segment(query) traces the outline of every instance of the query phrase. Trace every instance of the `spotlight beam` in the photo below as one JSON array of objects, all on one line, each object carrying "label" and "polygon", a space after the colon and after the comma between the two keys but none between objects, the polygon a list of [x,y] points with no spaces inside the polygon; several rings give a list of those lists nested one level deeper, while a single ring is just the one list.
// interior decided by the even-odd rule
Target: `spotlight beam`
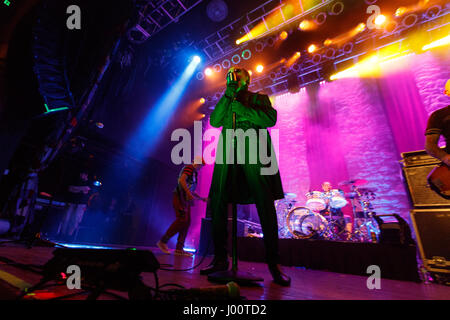
[{"label": "spotlight beam", "polygon": [[445,46],[450,44],[450,35],[447,36],[423,46],[421,50],[426,51],[434,48],[439,47]]},{"label": "spotlight beam", "polygon": [[151,109],[149,113],[133,136],[130,140],[129,143],[131,147],[136,147],[137,153],[139,153],[134,155],[139,159],[145,158],[149,154],[152,152],[166,127],[170,117],[176,110],[183,94],[200,61],[200,57],[194,57],[177,81],[164,94]]}]

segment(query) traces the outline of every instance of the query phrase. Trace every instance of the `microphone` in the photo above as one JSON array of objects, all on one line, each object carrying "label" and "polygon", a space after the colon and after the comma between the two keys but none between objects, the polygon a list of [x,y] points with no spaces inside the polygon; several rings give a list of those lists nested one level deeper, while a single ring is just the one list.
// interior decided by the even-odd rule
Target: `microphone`
[{"label": "microphone", "polygon": [[233,282],[229,282],[225,285],[222,285],[206,287],[195,288],[187,289],[175,289],[167,291],[168,294],[173,296],[179,300],[219,300],[238,299],[240,296],[240,289],[237,283]]}]

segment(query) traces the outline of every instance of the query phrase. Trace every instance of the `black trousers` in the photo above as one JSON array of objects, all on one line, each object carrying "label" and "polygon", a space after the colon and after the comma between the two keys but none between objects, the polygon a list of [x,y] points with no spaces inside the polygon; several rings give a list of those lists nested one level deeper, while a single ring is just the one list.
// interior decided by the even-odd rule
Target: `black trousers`
[{"label": "black trousers", "polygon": [[[256,205],[257,210],[263,234],[263,238],[265,246],[266,260],[270,267],[279,263],[278,240],[278,229],[276,212],[271,191],[268,185],[261,183],[260,179],[256,179],[258,173],[254,171],[259,169],[255,166],[241,165],[243,166],[236,165],[238,174],[236,177],[236,184],[242,183],[245,178],[248,185],[253,187],[249,191]],[[233,197],[232,192],[232,188],[225,188],[230,191],[220,194],[211,194],[211,201],[214,205],[212,209],[213,241],[214,241],[215,255],[216,259],[222,260],[227,259],[227,251],[226,247],[228,232],[227,228],[228,224],[228,206]],[[232,172],[228,174],[227,185],[232,183]]]}]

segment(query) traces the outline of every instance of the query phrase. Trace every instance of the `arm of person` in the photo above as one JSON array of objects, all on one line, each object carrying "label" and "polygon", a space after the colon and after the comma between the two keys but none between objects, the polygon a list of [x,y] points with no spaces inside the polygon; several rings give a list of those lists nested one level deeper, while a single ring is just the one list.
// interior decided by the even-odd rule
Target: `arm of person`
[{"label": "arm of person", "polygon": [[201,197],[198,193],[194,192],[192,194],[197,198],[201,200],[206,202],[208,198],[204,197]]},{"label": "arm of person", "polygon": [[219,101],[211,114],[210,118],[210,122],[211,126],[217,128],[223,126],[223,122],[226,116],[229,109],[229,107],[232,102],[234,98],[230,96],[225,93]]},{"label": "arm of person", "polygon": [[428,154],[434,157],[448,165],[450,165],[450,155],[448,154],[442,149],[438,146],[438,142],[439,140],[440,134],[429,134],[427,135],[426,136],[426,141],[425,148]]},{"label": "arm of person", "polygon": [[273,108],[269,99],[267,95],[255,95],[254,97],[255,101],[251,104],[255,107],[247,107],[242,104],[238,102],[233,104],[233,112],[244,117],[250,121],[256,124],[261,127],[266,128],[271,127],[275,125],[277,120],[277,111]]},{"label": "arm of person", "polygon": [[237,82],[233,81],[229,81],[227,77],[227,87],[225,93],[219,101],[211,114],[210,118],[210,122],[211,126],[218,128],[218,127],[223,126],[225,118],[229,109],[231,103],[233,102],[237,92]]},{"label": "arm of person", "polygon": [[189,189],[186,182],[187,176],[187,174],[183,173],[179,179],[179,181],[178,181],[181,186],[186,193],[187,197],[187,200],[193,200],[194,198],[194,196]]}]

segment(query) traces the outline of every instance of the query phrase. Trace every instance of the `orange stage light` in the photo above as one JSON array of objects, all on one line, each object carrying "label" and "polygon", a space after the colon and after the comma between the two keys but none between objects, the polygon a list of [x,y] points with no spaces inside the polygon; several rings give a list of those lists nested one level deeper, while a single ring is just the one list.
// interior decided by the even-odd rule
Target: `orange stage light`
[{"label": "orange stage light", "polygon": [[375,19],[375,21],[374,21],[377,26],[382,26],[386,21],[386,16],[382,14],[378,15]]},{"label": "orange stage light", "polygon": [[206,100],[204,99],[206,98],[201,97],[203,98],[199,98],[201,99],[199,100],[201,104],[204,104]]},{"label": "orange stage light", "polygon": [[256,68],[256,70],[259,74],[260,73],[263,71],[264,67],[262,65],[258,65]]},{"label": "orange stage light", "polygon": [[281,35],[279,36],[281,40],[283,40],[287,39],[288,35],[289,34],[285,31],[283,31],[279,34]]},{"label": "orange stage light", "polygon": [[312,44],[307,48],[309,49],[307,49],[309,53],[313,53],[317,50],[317,46],[313,44]]},{"label": "orange stage light", "polygon": [[307,31],[316,29],[317,27],[316,23],[310,20],[303,20],[299,25],[299,29],[303,31]]}]

